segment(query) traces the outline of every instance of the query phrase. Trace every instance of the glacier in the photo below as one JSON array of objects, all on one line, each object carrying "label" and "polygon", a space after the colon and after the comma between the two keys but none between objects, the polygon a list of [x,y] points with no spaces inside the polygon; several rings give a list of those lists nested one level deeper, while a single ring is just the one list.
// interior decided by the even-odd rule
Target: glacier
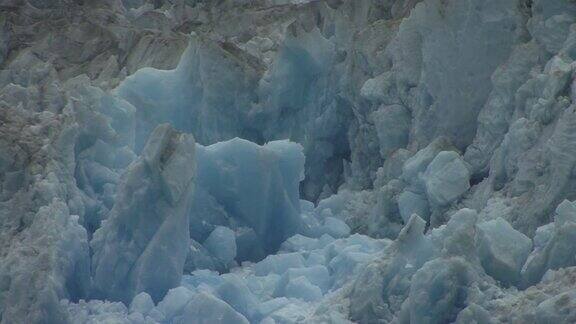
[{"label": "glacier", "polygon": [[576,40],[576,3],[566,0],[176,0],[8,0],[0,1],[0,324],[17,323],[395,323],[576,323]]}]

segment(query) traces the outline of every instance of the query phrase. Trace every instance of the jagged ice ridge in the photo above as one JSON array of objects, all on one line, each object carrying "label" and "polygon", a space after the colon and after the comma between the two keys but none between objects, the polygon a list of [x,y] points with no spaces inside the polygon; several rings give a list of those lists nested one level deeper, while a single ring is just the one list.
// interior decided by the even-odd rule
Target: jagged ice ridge
[{"label": "jagged ice ridge", "polygon": [[151,1],[139,0],[72,1],[0,0],[0,322],[9,323],[576,323],[576,62],[576,3],[568,0],[323,0],[316,1],[248,0],[203,1],[199,0]]}]

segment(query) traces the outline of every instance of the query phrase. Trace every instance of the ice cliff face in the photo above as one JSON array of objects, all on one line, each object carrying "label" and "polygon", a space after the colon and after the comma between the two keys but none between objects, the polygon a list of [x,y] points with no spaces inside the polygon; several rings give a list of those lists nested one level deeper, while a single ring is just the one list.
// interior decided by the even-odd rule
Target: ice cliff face
[{"label": "ice cliff face", "polygon": [[74,1],[0,0],[0,322],[5,323],[537,323],[572,323],[576,321],[576,193],[575,181],[576,150],[576,4],[568,0],[335,0],[301,1],[261,0],[188,1],[138,0]]}]

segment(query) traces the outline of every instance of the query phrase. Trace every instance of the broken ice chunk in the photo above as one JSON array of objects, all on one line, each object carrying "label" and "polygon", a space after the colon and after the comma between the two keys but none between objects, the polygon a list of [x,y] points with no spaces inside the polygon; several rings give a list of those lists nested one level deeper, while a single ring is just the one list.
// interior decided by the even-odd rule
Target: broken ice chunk
[{"label": "broken ice chunk", "polygon": [[350,227],[343,221],[334,217],[326,217],[323,228],[323,230],[327,234],[335,238],[340,238],[348,236],[350,233]]},{"label": "broken ice chunk", "polygon": [[186,306],[182,317],[175,323],[184,324],[248,324],[249,322],[244,316],[234,310],[231,306],[219,299],[209,294],[203,292],[194,295]]},{"label": "broken ice chunk", "polygon": [[[198,178],[196,183],[205,192],[207,197],[212,197],[219,207],[211,206],[207,211],[192,210],[190,217],[194,224],[200,214],[221,208],[228,219],[228,222],[244,225],[252,229],[256,235],[260,246],[268,253],[276,252],[282,242],[289,237],[295,234],[300,225],[299,182],[303,179],[304,161],[302,147],[298,144],[286,141],[274,141],[261,146],[242,139],[236,138],[225,142],[221,142],[208,146],[197,145]],[[201,217],[209,222],[209,217]]]},{"label": "broken ice chunk", "polygon": [[403,191],[398,198],[398,206],[402,219],[407,222],[412,214],[416,214],[425,220],[429,220],[430,216],[430,212],[427,200],[425,196],[409,191]]},{"label": "broken ice chunk", "polygon": [[228,304],[241,314],[250,319],[255,315],[255,311],[258,300],[250,290],[247,285],[245,279],[233,274],[226,274],[222,276],[224,281],[217,289],[217,296]]},{"label": "broken ice chunk", "polygon": [[554,233],[554,228],[555,224],[554,223],[551,223],[544,225],[537,228],[533,239],[534,247],[535,250],[540,250],[545,247],[552,237],[553,237]]},{"label": "broken ice chunk", "polygon": [[199,243],[192,239],[191,240],[185,265],[185,271],[188,272],[199,269],[217,269],[217,265],[207,249]]},{"label": "broken ice chunk", "polygon": [[383,159],[387,159],[393,152],[400,148],[404,148],[408,143],[411,121],[412,118],[408,109],[400,105],[392,105],[388,106],[383,106],[376,111],[372,113],[371,117],[374,121],[375,126],[378,137],[380,148],[380,154]]},{"label": "broken ice chunk", "polygon": [[154,301],[159,301],[169,289],[177,286],[180,282],[189,246],[188,211],[195,168],[194,158],[195,146],[194,138],[190,135],[177,132],[170,125],[164,124],[156,128],[146,146],[140,159],[131,164],[118,189],[117,199],[109,217],[95,233],[91,244],[94,252],[93,261],[93,294],[97,297],[129,303],[135,295],[141,292],[148,292]]},{"label": "broken ice chunk", "polygon": [[554,222],[557,227],[561,227],[567,223],[570,222],[576,223],[576,207],[574,203],[567,200],[565,200],[561,203],[560,203],[556,209],[555,220]]},{"label": "broken ice chunk", "polygon": [[183,313],[184,308],[193,295],[192,291],[184,287],[181,286],[170,290],[162,301],[158,303],[158,307],[156,309],[159,311],[168,319],[172,318]]},{"label": "broken ice chunk", "polygon": [[140,313],[144,315],[147,315],[154,307],[155,306],[150,295],[144,292],[141,293],[135,296],[130,305],[130,312],[133,313],[135,312]]},{"label": "broken ice chunk", "polygon": [[470,187],[469,183],[470,177],[470,173],[464,162],[456,152],[450,151],[443,151],[438,154],[428,166],[424,175],[424,180],[426,192],[429,200],[433,206],[444,206],[449,204],[463,195]]},{"label": "broken ice chunk", "polygon": [[301,299],[305,301],[314,301],[322,298],[322,292],[320,288],[310,283],[306,277],[300,276],[289,281],[285,288],[286,292],[286,297],[296,298]]},{"label": "broken ice chunk", "polygon": [[517,284],[520,279],[520,271],[530,252],[532,247],[532,240],[520,232],[516,231],[508,222],[501,218],[498,218],[493,220],[479,224],[478,227],[479,245],[478,249],[479,255],[482,265],[488,274],[494,278],[506,284]]},{"label": "broken ice chunk", "polygon": [[414,274],[411,281],[409,297],[402,306],[402,311],[401,318],[408,319],[408,323],[447,323],[452,322],[456,314],[458,314],[463,306],[463,296],[467,296],[474,277],[471,274],[471,269],[470,265],[460,258],[439,258],[428,262]]},{"label": "broken ice chunk", "polygon": [[264,276],[272,273],[281,274],[285,272],[291,268],[299,268],[304,267],[305,260],[300,253],[284,253],[286,254],[270,255],[260,262],[256,264],[254,268],[256,275],[260,276]]},{"label": "broken ice chunk", "polygon": [[286,288],[289,283],[299,277],[303,277],[307,279],[309,283],[318,287],[323,291],[326,292],[330,286],[331,282],[330,274],[328,270],[325,266],[321,265],[317,265],[312,267],[302,268],[298,268],[290,269],[283,274],[279,281],[278,281],[274,291],[274,296],[280,297],[283,296],[287,296]]},{"label": "broken ice chunk", "polygon": [[[260,315],[260,317],[265,317],[289,304],[290,302],[287,298],[283,297],[279,298],[275,298],[265,302],[261,303],[257,308],[258,308],[258,312]],[[276,323],[271,319],[269,318],[271,322],[272,323]],[[266,323],[266,321],[262,321],[259,323]]]},{"label": "broken ice chunk", "polygon": [[535,316],[535,323],[573,323],[576,318],[576,289],[572,289],[568,291],[548,299],[539,304],[534,312]]},{"label": "broken ice chunk", "polygon": [[452,147],[449,141],[445,137],[440,137],[433,141],[426,147],[420,150],[406,161],[403,165],[401,179],[411,184],[417,184],[419,174],[423,173],[438,153],[444,150],[448,150]]},{"label": "broken ice chunk", "polygon": [[236,260],[239,264],[244,261],[250,261],[259,260],[263,259],[266,255],[262,246],[262,242],[260,240],[258,236],[252,228],[242,227],[236,230],[236,237],[237,253]]},{"label": "broken ice chunk", "polygon": [[552,227],[548,226],[539,228],[537,232],[537,249],[531,254],[522,271],[523,286],[528,286],[538,283],[547,270],[554,269],[576,265],[576,249],[573,244],[576,240],[576,214],[572,202],[564,201],[557,207],[556,211],[555,220]]},{"label": "broken ice chunk", "polygon": [[226,227],[221,226],[217,226],[214,230],[206,240],[203,245],[210,253],[224,264],[228,264],[233,261],[236,256],[237,250],[235,235],[234,231]]}]

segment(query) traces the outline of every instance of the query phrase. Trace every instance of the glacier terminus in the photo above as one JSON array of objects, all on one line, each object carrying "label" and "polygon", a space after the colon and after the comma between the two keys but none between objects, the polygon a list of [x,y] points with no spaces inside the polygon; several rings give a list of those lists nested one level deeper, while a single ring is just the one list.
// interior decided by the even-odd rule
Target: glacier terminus
[{"label": "glacier terminus", "polygon": [[576,1],[569,0],[0,0],[0,324],[230,324],[347,323],[386,324],[567,324],[576,322]]}]

